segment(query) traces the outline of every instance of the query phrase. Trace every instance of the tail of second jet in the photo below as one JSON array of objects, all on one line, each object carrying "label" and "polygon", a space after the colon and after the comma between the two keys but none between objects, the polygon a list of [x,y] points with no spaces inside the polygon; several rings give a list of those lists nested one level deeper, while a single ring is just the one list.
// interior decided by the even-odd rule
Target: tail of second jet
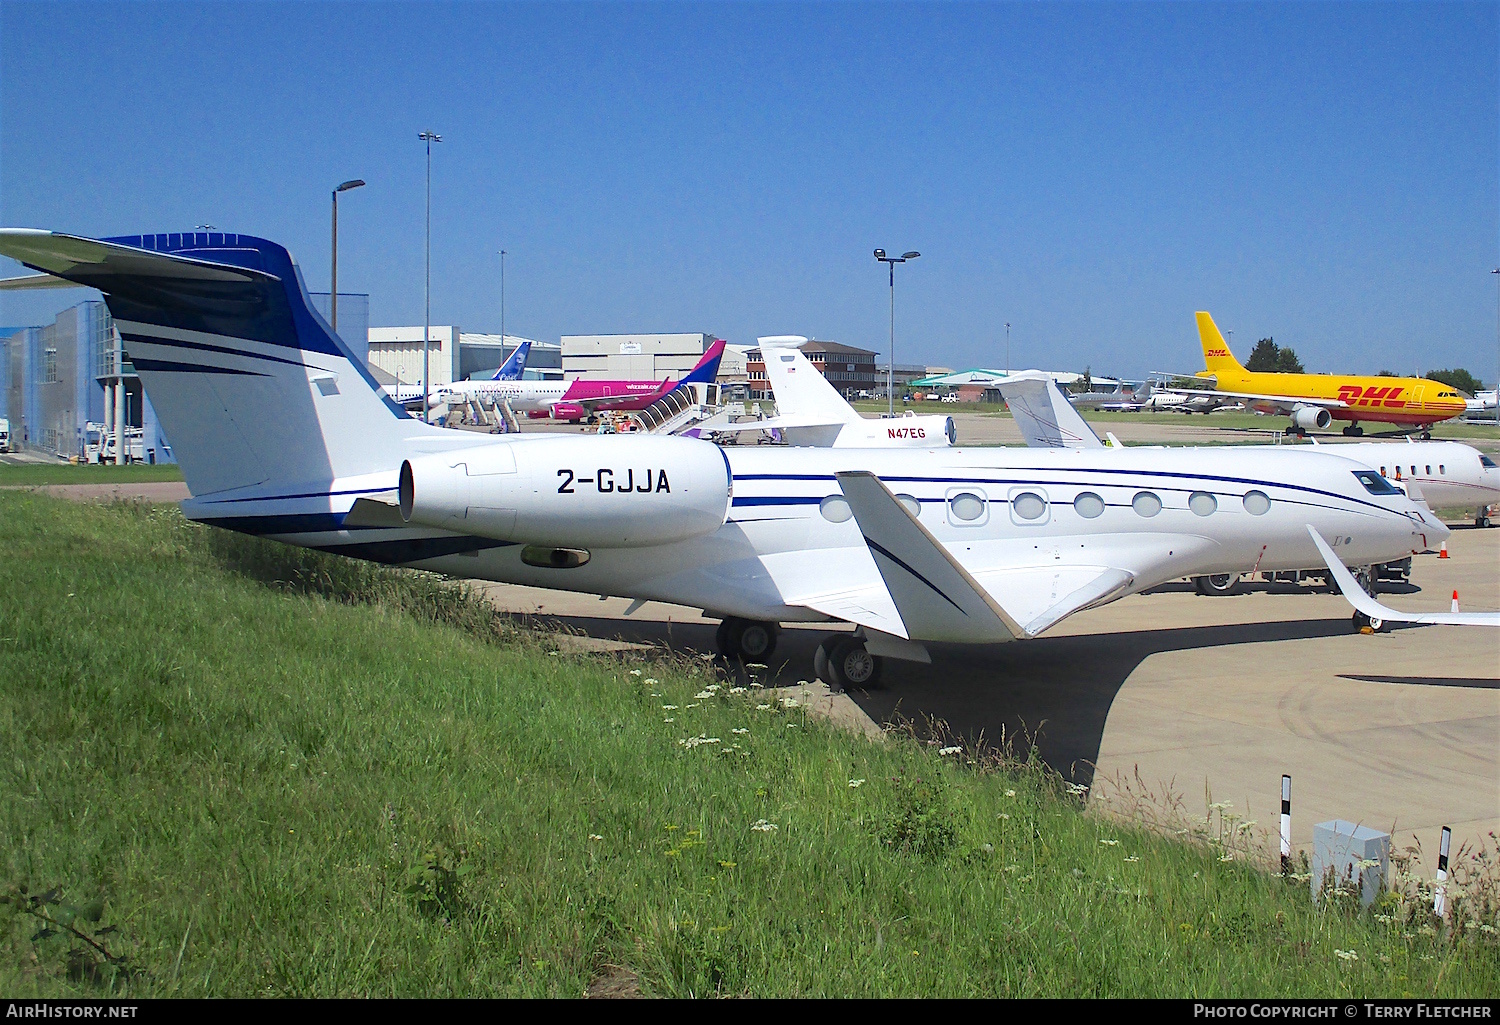
[{"label": "tail of second jet", "polygon": [[1245,372],[1245,368],[1235,359],[1209,312],[1200,311],[1195,314],[1206,366],[1206,372],[1197,376],[1211,376],[1227,372]]},{"label": "tail of second jet", "polygon": [[491,380],[502,381],[512,381],[522,379],[532,342],[528,339],[518,344],[516,348],[500,367],[493,376]]},{"label": "tail of second jet", "polygon": [[186,483],[196,499],[225,505],[250,500],[239,496],[326,494],[331,481],[389,472],[392,487],[404,447],[414,438],[447,433],[411,418],[380,389],[365,364],[344,345],[312,307],[295,264],[285,248],[261,238],[220,232],[171,233],[99,240],[30,229],[0,229],[0,253],[32,268],[103,292],[129,360],[141,380],[180,462]]},{"label": "tail of second jet", "polygon": [[681,379],[678,385],[696,383],[713,384],[716,380],[718,371],[725,349],[725,340],[715,340],[692,370]]}]

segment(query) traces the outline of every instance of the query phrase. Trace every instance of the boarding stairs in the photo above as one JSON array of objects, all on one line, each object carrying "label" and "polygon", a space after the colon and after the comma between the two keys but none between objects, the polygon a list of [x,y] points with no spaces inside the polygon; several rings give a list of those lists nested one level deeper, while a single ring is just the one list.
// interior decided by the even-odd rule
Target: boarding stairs
[{"label": "boarding stairs", "polygon": [[634,415],[647,432],[654,434],[679,434],[713,417],[718,411],[718,385],[693,383],[679,386]]}]

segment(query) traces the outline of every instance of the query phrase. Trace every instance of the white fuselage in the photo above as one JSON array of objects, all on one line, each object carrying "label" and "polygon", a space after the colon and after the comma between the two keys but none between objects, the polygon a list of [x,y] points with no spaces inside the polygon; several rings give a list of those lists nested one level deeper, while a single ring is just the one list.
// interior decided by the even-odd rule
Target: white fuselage
[{"label": "white fuselage", "polygon": [[1321,445],[1318,450],[1355,459],[1393,481],[1414,482],[1423,500],[1432,508],[1480,508],[1500,501],[1500,468],[1471,446],[1456,442],[1408,442],[1392,441]]},{"label": "white fuselage", "polygon": [[508,402],[512,410],[517,413],[548,412],[568,390],[569,382],[560,380],[548,381],[526,380],[468,380],[442,385],[435,389],[433,402],[453,404],[467,398],[488,403]]},{"label": "white fuselage", "polygon": [[[731,449],[723,452],[732,494],[724,523],[704,535],[660,545],[592,549],[587,563],[570,569],[523,563],[525,536],[504,537],[467,554],[441,555],[442,546],[463,537],[440,529],[402,527],[348,529],[336,525],[357,498],[396,487],[396,470],[335,481],[326,497],[271,496],[254,503],[242,491],[232,505],[196,499],[183,506],[191,518],[255,517],[257,532],[296,544],[367,557],[396,545],[403,554],[397,561],[457,576],[681,604],[755,620],[820,621],[830,617],[787,601],[788,580],[833,591],[867,585],[875,571],[857,521],[824,516],[823,500],[841,495],[835,471],[866,470],[877,474],[892,492],[918,509],[918,520],[975,578],[1010,599],[1005,574],[1046,572],[1098,566],[1124,568],[1130,575],[1129,594],[1180,576],[1304,568],[1320,561],[1305,527],[1314,525],[1351,566],[1394,560],[1437,543],[1448,534],[1402,494],[1372,494],[1354,475],[1364,467],[1335,455],[1271,449],[1236,452],[1196,449],[935,449],[931,450]],[[630,437],[615,438],[555,472],[600,481],[605,466],[617,483],[634,464]],[[528,487],[513,497],[534,518],[567,517],[575,500],[548,487]],[[656,493],[615,491],[621,518],[650,517],[663,504]],[[1010,503],[1025,491],[1046,501],[1045,514],[1024,521]],[[974,494],[984,510],[977,518],[958,519],[954,498]],[[655,465],[634,467],[679,479],[679,468],[653,454]],[[532,480],[553,480],[551,465],[535,469]],[[1086,517],[1091,495],[1101,500],[1102,512]],[[308,529],[318,514],[327,514],[327,529]],[[1048,599],[1044,593],[1016,597],[1034,604]],[[489,444],[529,444],[534,435]]]}]

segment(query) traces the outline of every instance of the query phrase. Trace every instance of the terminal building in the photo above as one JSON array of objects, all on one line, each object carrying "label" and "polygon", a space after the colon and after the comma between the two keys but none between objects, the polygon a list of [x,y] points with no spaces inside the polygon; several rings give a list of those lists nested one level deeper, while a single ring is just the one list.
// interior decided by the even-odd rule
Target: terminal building
[{"label": "terminal building", "polygon": [[[876,352],[830,341],[810,340],[798,346],[808,359],[838,391],[847,398],[855,398],[884,386],[885,376],[876,372]],[[774,399],[773,394],[766,376],[764,358],[759,348],[747,350],[745,366],[751,397],[755,399]]]},{"label": "terminal building", "polygon": [[[529,379],[544,379],[562,375],[561,346],[515,336],[464,332],[454,325],[434,325],[429,328],[427,360],[431,387],[458,381],[491,376],[520,343],[531,341],[525,376]],[[367,363],[403,386],[420,386],[423,381],[423,326],[368,328]]]},{"label": "terminal building", "polygon": [[714,336],[702,332],[674,334],[628,334],[566,335],[561,338],[562,372],[567,379],[604,380],[666,380],[680,377],[692,369],[715,340]]},{"label": "terminal building", "polygon": [[155,413],[129,360],[104,301],[86,301],[59,313],[50,325],[12,329],[0,341],[0,417],[9,420],[12,446],[41,455],[86,459],[107,434],[122,426],[126,434],[125,453],[146,462],[175,462],[169,441],[162,432]]}]

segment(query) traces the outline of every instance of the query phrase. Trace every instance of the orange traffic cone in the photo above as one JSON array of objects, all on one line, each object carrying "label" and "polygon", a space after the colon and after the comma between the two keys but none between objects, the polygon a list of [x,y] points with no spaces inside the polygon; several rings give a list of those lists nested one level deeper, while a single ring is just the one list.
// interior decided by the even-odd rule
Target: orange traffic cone
[{"label": "orange traffic cone", "polygon": [[1449,554],[1447,548],[1446,542],[1441,542],[1438,558],[1441,559],[1449,559]]},{"label": "orange traffic cone", "polygon": [[1453,590],[1452,594],[1451,613],[1460,613],[1460,608],[1458,594],[1457,590]]}]

